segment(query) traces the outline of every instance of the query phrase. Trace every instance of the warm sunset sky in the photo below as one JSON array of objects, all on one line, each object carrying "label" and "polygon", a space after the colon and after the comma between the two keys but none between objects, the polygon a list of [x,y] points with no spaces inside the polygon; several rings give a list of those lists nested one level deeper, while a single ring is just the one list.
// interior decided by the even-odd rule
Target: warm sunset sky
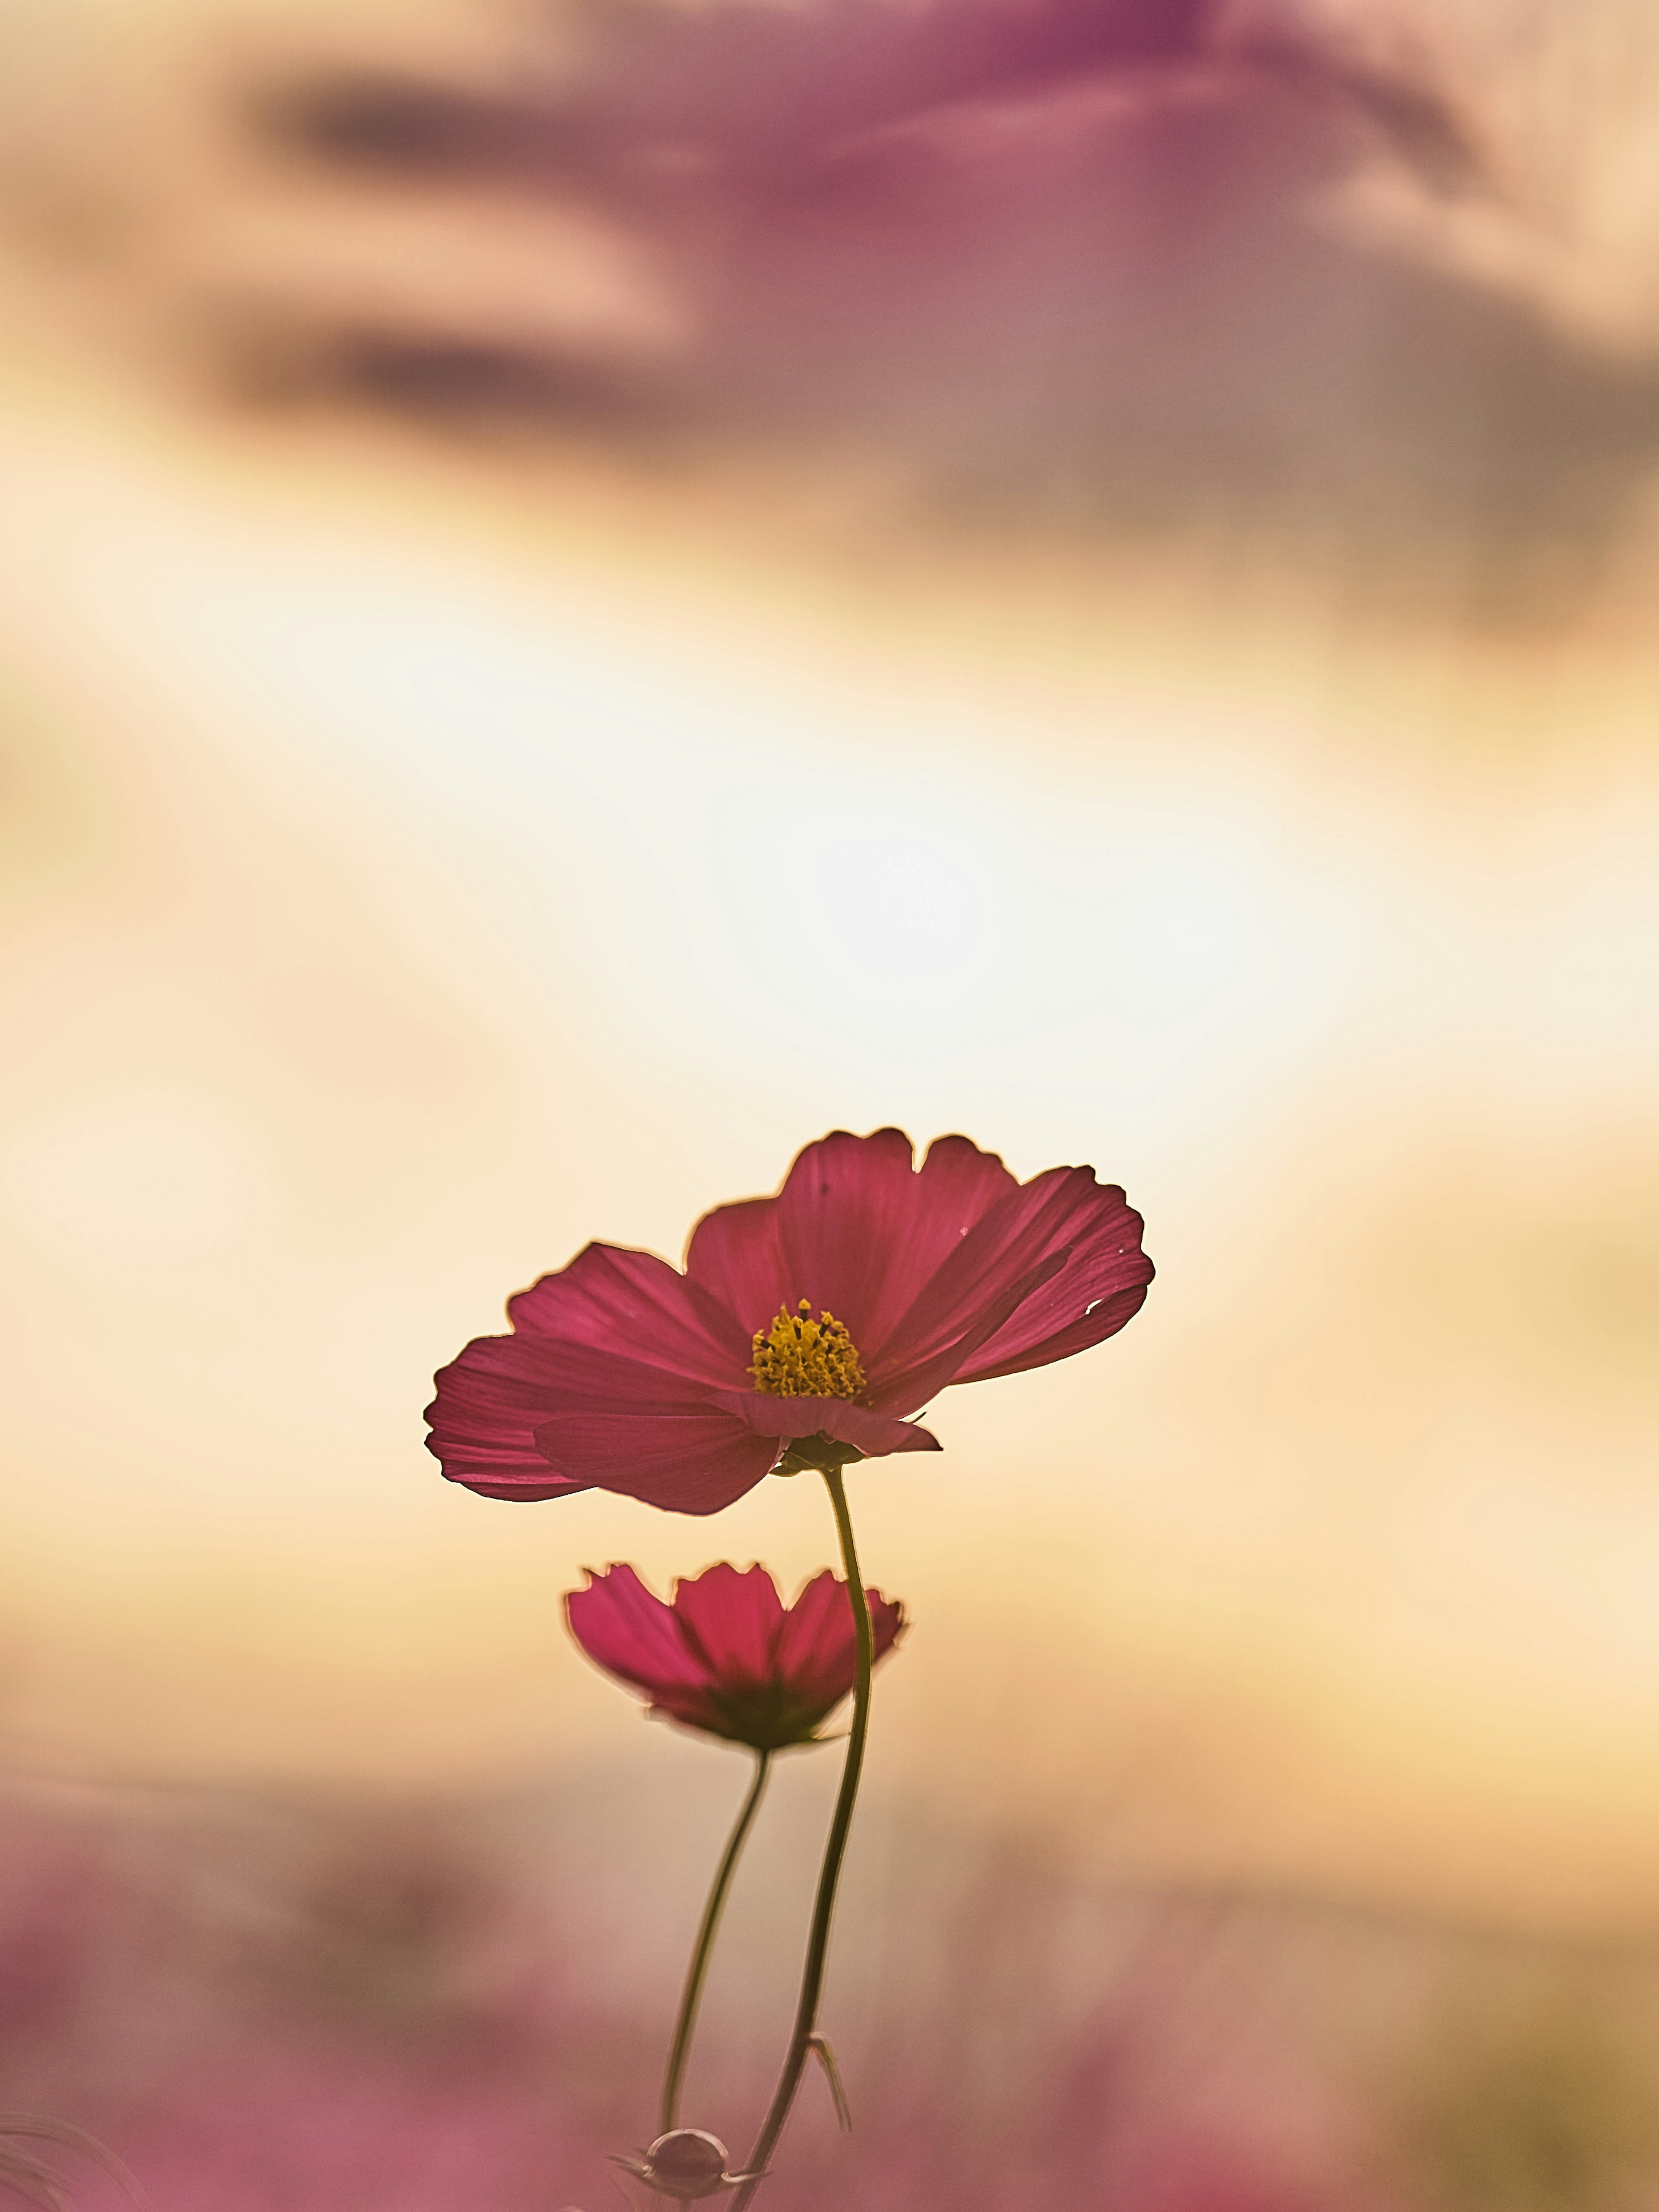
[{"label": "warm sunset sky", "polygon": [[[1021,1172],[1086,1159],[1142,1207],[1160,1279],[1123,1336],[1069,1365],[940,1399],[941,1457],[870,1465],[854,1484],[870,1571],[919,1624],[881,1685],[887,1783],[1041,1830],[1083,1863],[1178,1865],[1568,1917],[1659,1913],[1659,639],[1651,624],[1659,456],[1659,34],[1607,0],[1573,43],[1519,6],[1399,12],[1357,43],[1345,9],[1217,11],[1190,51],[1112,56],[835,126],[868,172],[809,207],[743,115],[662,114],[598,40],[500,15],[217,5],[9,7],[31,82],[5,142],[0,580],[8,809],[0,1162],[9,1259],[0,1729],[30,1771],[476,1781],[652,1743],[562,1643],[556,1599],[583,1564],[629,1556],[661,1579],[726,1555],[803,1575],[830,1555],[828,1510],[805,1482],[773,1482],[708,1523],[596,1497],[514,1509],[447,1487],[419,1441],[430,1370],[592,1235],[677,1254],[701,1209],[775,1186],[796,1146],[831,1126],[967,1131]],[[445,153],[411,166],[317,136],[363,69],[427,85]],[[714,146],[745,190],[696,211],[629,149]],[[729,75],[764,11],[678,15]],[[538,149],[580,110],[588,170],[572,179]]]}]

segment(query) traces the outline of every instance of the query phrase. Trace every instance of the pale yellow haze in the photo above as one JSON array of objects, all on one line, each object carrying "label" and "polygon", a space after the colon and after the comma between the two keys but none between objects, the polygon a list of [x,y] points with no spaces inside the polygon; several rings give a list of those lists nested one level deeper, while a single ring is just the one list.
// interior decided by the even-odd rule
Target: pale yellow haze
[{"label": "pale yellow haze", "polygon": [[[657,477],[586,454],[532,470],[343,416],[251,421],[149,374],[118,300],[58,285],[30,242],[11,247],[0,493],[6,829],[0,1178],[6,1237],[0,1724],[9,1763],[46,1774],[485,1783],[652,1747],[623,1700],[567,1647],[558,1601],[585,1565],[630,1558],[659,1583],[724,1556],[799,1578],[834,1555],[828,1504],[811,1478],[769,1481],[712,1522],[600,1496],[515,1508],[446,1485],[421,1443],[431,1372],[591,1237],[678,1255],[701,1210],[775,1187],[798,1146],[832,1127],[968,1133],[1022,1174],[1086,1160],[1143,1211],[1158,1275],[1143,1313],[1112,1343],[1050,1370],[941,1395],[929,1418],[945,1449],[860,1467],[849,1481],[870,1576],[916,1623],[878,1686],[878,1775],[965,1818],[1014,1821],[1077,1863],[1216,1873],[1577,1921],[1659,1913],[1659,667],[1646,522],[1574,605],[1484,623],[1346,592],[1293,560],[866,529],[882,484],[741,459]],[[1593,179],[1576,189],[1600,301],[1620,298],[1620,239],[1593,226]],[[607,309],[653,345],[653,309],[619,292]]]}]

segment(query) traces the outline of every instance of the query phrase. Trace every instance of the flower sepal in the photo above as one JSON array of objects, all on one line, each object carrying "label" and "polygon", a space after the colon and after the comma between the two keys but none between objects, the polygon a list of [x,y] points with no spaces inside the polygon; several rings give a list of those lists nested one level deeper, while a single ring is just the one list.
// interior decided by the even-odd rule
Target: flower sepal
[{"label": "flower sepal", "polygon": [[802,1472],[823,1472],[844,1468],[864,1460],[867,1455],[854,1445],[821,1432],[790,1440],[771,1471],[775,1475],[792,1476]]}]

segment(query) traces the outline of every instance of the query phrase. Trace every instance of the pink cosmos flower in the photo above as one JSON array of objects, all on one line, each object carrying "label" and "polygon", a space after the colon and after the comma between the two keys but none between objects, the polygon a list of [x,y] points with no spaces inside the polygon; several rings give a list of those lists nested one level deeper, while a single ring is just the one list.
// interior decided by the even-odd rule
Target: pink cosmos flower
[{"label": "pink cosmos flower", "polygon": [[[744,1571],[723,1562],[678,1583],[672,1603],[655,1597],[629,1565],[614,1565],[565,1598],[568,1622],[579,1645],[605,1671],[648,1697],[652,1714],[766,1752],[815,1741],[816,1728],[854,1686],[855,1634],[845,1583],[827,1569],[809,1581],[787,1611],[769,1571],[758,1564]],[[877,1660],[890,1649],[905,1625],[902,1605],[867,1590]]]},{"label": "pink cosmos flower", "polygon": [[683,1272],[652,1254],[595,1243],[508,1302],[512,1334],[476,1339],[437,1377],[428,1443],[447,1477],[487,1496],[531,1500],[598,1486],[682,1513],[708,1514],[726,1507],[769,1474],[939,1446],[908,1418],[944,1386],[1007,1375],[1066,1358],[1115,1334],[1140,1307],[1154,1269],[1140,1248],[1141,1218],[1088,1167],[1056,1167],[1019,1184],[999,1158],[958,1135],[935,1139],[918,1170],[908,1136],[890,1127],[862,1139],[838,1131],[804,1148],[776,1196],[720,1206],[696,1224]]}]

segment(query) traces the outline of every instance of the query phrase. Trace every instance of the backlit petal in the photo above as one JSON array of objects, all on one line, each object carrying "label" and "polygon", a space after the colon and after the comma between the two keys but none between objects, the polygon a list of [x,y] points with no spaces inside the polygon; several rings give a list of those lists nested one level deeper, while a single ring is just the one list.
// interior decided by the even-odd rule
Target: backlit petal
[{"label": "backlit petal", "polygon": [[[784,1618],[776,1648],[776,1666],[805,1707],[815,1709],[820,1719],[852,1691],[855,1676],[856,1637],[847,1583],[826,1569],[808,1582]],[[903,1622],[902,1607],[886,1601],[878,1590],[866,1590],[871,1613],[875,1657],[878,1660],[891,1646]]]},{"label": "backlit petal", "polygon": [[1049,1255],[1012,1282],[976,1315],[962,1334],[949,1334],[942,1348],[934,1350],[930,1357],[915,1358],[908,1364],[889,1366],[881,1371],[867,1394],[875,1410],[886,1413],[922,1406],[939,1389],[960,1378],[958,1371],[988,1339],[996,1334],[1027,1298],[1066,1264],[1064,1249]]},{"label": "backlit petal", "polygon": [[1124,1326],[1143,1304],[1155,1269],[1140,1246],[1142,1218],[1124,1202],[1122,1190],[1109,1186],[1099,1189],[1099,1203],[1084,1235],[1073,1245],[1062,1269],[1021,1303],[1007,1322],[965,1361],[954,1379],[963,1383],[1014,1373],[1066,1358],[1105,1340]]},{"label": "backlit petal", "polygon": [[549,1459],[536,1440],[536,1430],[557,1414],[603,1413],[615,1408],[689,1414],[708,1409],[709,1393],[666,1370],[593,1349],[529,1334],[475,1339],[435,1379],[437,1395],[426,1413],[432,1430],[427,1443],[451,1479],[496,1497],[553,1496],[593,1486],[591,1478]]},{"label": "backlit petal", "polygon": [[781,1247],[791,1280],[799,1285],[796,1295],[831,1311],[846,1324],[861,1354],[883,1304],[890,1274],[904,1273],[907,1233],[911,1226],[915,1187],[910,1139],[898,1129],[884,1129],[863,1139],[836,1131],[799,1152],[777,1200]]},{"label": "backlit petal", "polygon": [[544,1390],[533,1380],[498,1371],[495,1361],[488,1365],[475,1357],[478,1345],[511,1343],[514,1340],[477,1340],[435,1377],[437,1395],[424,1415],[430,1426],[426,1448],[440,1459],[446,1477],[488,1496],[526,1499],[560,1495],[588,1486],[551,1468],[533,1442],[533,1425],[546,1412]]},{"label": "backlit petal", "polygon": [[866,1330],[869,1358],[879,1361],[895,1331],[923,1289],[975,1225],[990,1209],[1018,1188],[1018,1182],[997,1155],[983,1151],[962,1135],[948,1135],[933,1140],[914,1181],[900,1251],[885,1273],[881,1297]]},{"label": "backlit petal", "polygon": [[686,1277],[700,1289],[727,1308],[748,1338],[768,1326],[782,1306],[793,1310],[803,1291],[793,1287],[780,1237],[775,1196],[725,1204],[703,1216],[693,1228],[686,1252]]},{"label": "backlit petal", "polygon": [[758,1564],[741,1571],[730,1563],[720,1563],[678,1584],[673,1605],[684,1635],[710,1674],[731,1680],[764,1681],[772,1674],[775,1643],[786,1615],[771,1575]]},{"label": "backlit petal", "polygon": [[630,1565],[614,1565],[596,1577],[590,1572],[587,1588],[569,1593],[565,1601],[567,1619],[574,1639],[593,1662],[653,1698],[670,1688],[684,1691],[707,1686],[708,1669],[683,1638],[674,1608],[650,1591]]},{"label": "backlit petal", "polygon": [[885,1128],[864,1138],[837,1131],[801,1150],[777,1196],[717,1208],[697,1224],[688,1249],[687,1273],[726,1304],[750,1334],[803,1297],[842,1319],[860,1347],[878,1346],[967,1228],[1015,1182],[1000,1160],[958,1136],[938,1139],[917,1171],[909,1139],[900,1130]]},{"label": "backlit petal", "polygon": [[506,1502],[536,1502],[581,1492],[592,1486],[562,1478],[543,1462],[539,1477],[530,1471],[515,1477],[509,1469],[491,1462],[481,1462],[477,1474],[465,1473],[459,1460],[453,1468],[444,1467],[445,1475],[478,1495]]},{"label": "backlit petal", "polygon": [[736,1387],[749,1364],[751,1331],[739,1327],[726,1306],[661,1258],[650,1253],[593,1243],[586,1246],[562,1270],[547,1275],[508,1301],[508,1313],[515,1331],[585,1345],[720,1387]]},{"label": "backlit petal", "polygon": [[[1121,1188],[1099,1185],[1089,1168],[1056,1168],[1018,1187],[980,1218],[925,1288],[877,1362],[866,1359],[872,1401],[878,1406],[915,1405],[948,1379],[966,1380],[988,1374],[1001,1358],[1034,1365],[1066,1354],[1037,1348],[1083,1319],[1085,1309],[1105,1291],[1106,1296],[1149,1279],[1151,1265],[1139,1251],[1139,1219],[1125,1204]],[[988,1336],[985,1319],[1000,1307],[1004,1316]],[[1038,1318],[1028,1322],[1020,1318],[1035,1298]]]},{"label": "backlit petal", "polygon": [[556,1414],[537,1426],[534,1440],[548,1462],[562,1473],[587,1485],[638,1498],[664,1510],[702,1516],[722,1510],[765,1477],[777,1455],[775,1444],[754,1433],[722,1407],[710,1404],[690,1411],[568,1412]]}]

